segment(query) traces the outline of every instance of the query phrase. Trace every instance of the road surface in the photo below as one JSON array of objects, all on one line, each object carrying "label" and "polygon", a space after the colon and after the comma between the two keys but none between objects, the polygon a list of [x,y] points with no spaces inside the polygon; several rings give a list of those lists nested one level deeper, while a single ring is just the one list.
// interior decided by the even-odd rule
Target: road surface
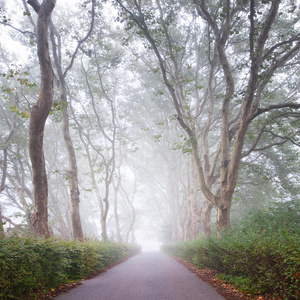
[{"label": "road surface", "polygon": [[69,291],[54,298],[58,300],[220,300],[225,299],[220,295],[208,284],[202,281],[193,273],[192,273],[172,258],[160,252],[143,252],[114,267],[94,278],[83,281],[83,285]]}]

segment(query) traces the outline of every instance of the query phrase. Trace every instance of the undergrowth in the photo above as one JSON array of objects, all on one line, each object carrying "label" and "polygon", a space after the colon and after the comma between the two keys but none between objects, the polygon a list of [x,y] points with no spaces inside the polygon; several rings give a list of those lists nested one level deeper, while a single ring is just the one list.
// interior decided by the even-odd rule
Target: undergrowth
[{"label": "undergrowth", "polygon": [[292,202],[277,204],[275,207],[251,213],[248,217],[239,223],[233,225],[230,233],[225,235],[221,238],[214,236],[207,238],[200,238],[194,241],[171,245],[164,246],[164,251],[171,255],[179,257],[195,265],[200,268],[210,268],[216,271],[222,280],[233,285],[246,294],[265,294],[272,295],[281,299],[300,299],[300,206],[298,202]]},{"label": "undergrowth", "polygon": [[55,239],[40,239],[12,237],[0,238],[0,299],[34,299],[38,296],[45,294],[51,290],[64,284],[74,282],[82,279],[95,272],[100,271],[108,267],[133,255],[139,251],[138,246],[113,243],[107,243],[91,241],[82,242],[76,241],[66,241]]}]

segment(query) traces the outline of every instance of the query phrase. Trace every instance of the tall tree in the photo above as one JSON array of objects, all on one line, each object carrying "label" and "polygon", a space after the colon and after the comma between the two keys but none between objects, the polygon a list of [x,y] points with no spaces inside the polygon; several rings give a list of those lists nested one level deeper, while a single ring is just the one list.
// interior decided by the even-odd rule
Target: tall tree
[{"label": "tall tree", "polygon": [[[108,87],[105,87],[105,82],[106,72],[110,71],[111,65],[110,57],[105,57],[103,62],[100,65],[103,53],[99,54],[95,46],[93,56],[89,63],[89,70],[86,70],[83,61],[81,67],[87,90],[87,97],[89,100],[89,105],[85,106],[81,104],[82,110],[80,114],[80,121],[72,109],[73,116],[79,133],[80,140],[85,149],[85,154],[87,157],[93,189],[95,191],[100,210],[102,238],[108,240],[107,225],[107,220],[110,204],[110,189],[115,169],[116,137],[117,128],[116,119],[116,113],[115,102],[108,91]],[[104,183],[103,191],[101,191],[100,182]],[[95,101],[100,95],[103,101]],[[117,56],[112,58],[118,60]],[[94,72],[98,75],[93,76]],[[97,179],[100,175],[101,179]],[[118,55],[118,53],[111,56]]]},{"label": "tall tree", "polygon": [[[203,194],[218,209],[217,226],[219,232],[230,228],[230,213],[232,198],[237,180],[240,160],[255,149],[263,134],[257,132],[257,138],[248,151],[242,151],[249,127],[255,118],[280,110],[285,113],[278,113],[277,118],[290,116],[286,109],[294,110],[300,107],[293,96],[286,95],[280,100],[266,97],[267,89],[273,77],[282,88],[288,77],[281,77],[284,70],[289,70],[287,76],[293,76],[300,47],[300,38],[295,26],[295,18],[290,18],[288,33],[283,34],[278,28],[278,23],[285,22],[282,14],[278,14],[280,1],[276,0],[265,3],[224,1],[209,2],[202,0],[193,2],[198,13],[207,24],[208,46],[196,49],[201,53],[201,49],[208,53],[206,64],[208,64],[208,79],[202,87],[197,84],[198,71],[190,79],[185,71],[191,69],[189,65],[185,67],[181,62],[190,63],[193,53],[186,42],[190,35],[190,28],[180,16],[185,16],[186,12],[178,3],[162,1],[127,1],[115,0],[122,12],[121,17],[127,19],[127,28],[134,30],[137,35],[144,38],[156,57],[165,87],[174,105],[177,120],[188,136],[196,164],[198,181]],[[237,67],[236,60],[231,59],[233,49],[245,62]],[[297,135],[299,131],[295,130],[289,135],[281,136],[285,143]],[[295,14],[296,6],[292,4],[288,8],[282,3],[282,8],[285,13],[289,10]],[[174,29],[177,23],[183,29],[179,32]],[[204,89],[199,101],[194,101],[199,99],[198,89]],[[217,104],[220,97],[224,98],[221,107]],[[247,33],[249,43],[242,39]],[[189,53],[189,59],[184,61],[185,53]],[[274,37],[280,32],[280,42]],[[189,14],[194,13],[188,3]],[[203,108],[207,108],[209,113],[203,114]],[[216,129],[220,123],[221,133]],[[213,187],[216,183],[220,184],[218,188]],[[241,49],[242,41],[246,48]],[[188,87],[192,80],[192,87]]]},{"label": "tall tree", "polygon": [[60,94],[60,100],[62,108],[62,120],[63,124],[62,129],[64,139],[68,155],[69,163],[69,176],[68,176],[70,188],[71,202],[71,216],[73,231],[73,235],[75,239],[83,239],[83,233],[81,223],[79,206],[80,200],[80,194],[78,182],[78,170],[76,156],[70,132],[69,115],[69,111],[67,97],[67,85],[66,78],[73,65],[75,59],[81,46],[88,38],[91,34],[94,26],[95,6],[95,0],[92,0],[91,21],[87,34],[83,38],[79,40],[75,49],[71,57],[71,60],[68,66],[63,71],[62,58],[62,41],[60,33],[51,22],[50,31],[55,69],[57,73],[56,81]]},{"label": "tall tree", "polygon": [[[222,13],[219,13],[221,21],[217,21],[215,17],[218,12],[204,0],[195,0],[196,9],[201,17],[211,26],[215,39],[215,44],[226,84],[226,91],[223,96],[222,109],[222,127],[220,149],[220,184],[219,195],[211,199],[218,209],[218,229],[221,230],[230,227],[230,209],[233,195],[237,182],[239,166],[244,153],[243,148],[247,135],[247,131],[253,120],[259,116],[275,110],[294,109],[299,109],[300,105],[292,98],[284,99],[284,102],[268,104],[264,94],[271,79],[275,77],[277,72],[289,64],[293,64],[293,60],[299,52],[300,46],[300,36],[294,29],[294,20],[290,23],[291,29],[288,35],[281,35],[279,41],[273,37],[276,32],[276,22],[280,22],[279,6],[283,10],[287,9],[281,1],[275,0],[260,4],[252,0],[246,3],[235,3],[231,1],[220,2]],[[230,114],[230,110],[236,90],[235,86],[237,82],[234,78],[233,65],[229,56],[230,39],[237,29],[234,22],[241,18],[237,14],[248,10],[249,23],[243,25],[247,28],[249,41],[247,51],[250,58],[246,86],[239,109],[238,116],[235,120]],[[300,131],[294,131],[291,136],[282,139],[286,142]],[[292,7],[292,12],[297,8]]]},{"label": "tall tree", "polygon": [[40,5],[37,0],[29,0],[28,2],[38,14],[37,25],[37,44],[41,75],[41,81],[40,92],[38,100],[32,109],[29,130],[29,148],[33,174],[33,180],[35,205],[34,218],[33,224],[36,236],[43,237],[49,237],[50,235],[48,224],[48,187],[44,153],[43,148],[43,140],[45,123],[50,112],[53,100],[53,73],[50,56],[48,42],[48,30],[52,12],[55,6],[56,0],[44,0],[42,4]]}]

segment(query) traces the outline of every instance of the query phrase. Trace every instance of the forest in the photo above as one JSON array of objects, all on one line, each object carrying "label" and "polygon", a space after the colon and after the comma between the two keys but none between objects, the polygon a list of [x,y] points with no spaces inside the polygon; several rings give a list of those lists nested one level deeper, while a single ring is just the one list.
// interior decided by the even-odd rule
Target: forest
[{"label": "forest", "polygon": [[[281,217],[290,211],[293,219],[286,218],[298,233],[300,221],[300,110],[299,90],[300,9],[297,0],[103,0],[69,1],[43,0],[0,0],[0,7],[0,86],[0,235],[4,237],[58,237],[64,240],[93,240],[131,243],[154,249],[160,245],[192,241],[199,237],[225,236],[244,220],[249,228],[255,223],[249,221],[249,216],[262,213],[267,221],[277,208]],[[264,231],[263,226],[255,231]]]},{"label": "forest", "polygon": [[[36,13],[40,4],[36,1],[12,1],[1,3],[1,87],[1,217],[8,235],[12,233],[42,236],[59,235],[65,238],[97,237],[136,242],[136,230],[154,235],[167,242],[191,239],[199,234],[210,235],[214,226],[219,232],[229,228],[231,218],[241,218],[253,209],[260,209],[273,203],[299,200],[299,9],[294,1],[216,1],[208,5],[202,1],[122,1],[108,2],[87,1],[83,3],[58,1],[46,29],[45,45],[50,48],[40,50],[46,57],[40,57],[37,53],[41,25]],[[51,73],[43,70],[42,60],[51,60]],[[44,171],[39,171],[40,165],[35,166],[39,154],[44,160]],[[36,110],[43,92],[45,107]],[[42,117],[46,127],[40,125]],[[47,83],[52,89],[47,92]]]},{"label": "forest", "polygon": [[[1,3],[1,89],[1,218],[8,236],[12,233],[80,239],[84,236],[136,242],[136,234],[169,242],[193,239],[201,232],[208,237],[214,227],[220,232],[230,228],[230,220],[244,217],[250,210],[259,209],[278,202],[299,201],[299,7],[292,1],[218,1],[208,4],[203,1],[86,1],[82,3],[63,1],[46,1],[54,7],[50,22],[42,27],[43,19],[38,20],[39,3],[35,1],[12,1]],[[45,49],[37,50],[43,41],[39,31],[45,30]],[[41,100],[46,105],[37,109]],[[42,60],[49,63],[43,67]]]}]

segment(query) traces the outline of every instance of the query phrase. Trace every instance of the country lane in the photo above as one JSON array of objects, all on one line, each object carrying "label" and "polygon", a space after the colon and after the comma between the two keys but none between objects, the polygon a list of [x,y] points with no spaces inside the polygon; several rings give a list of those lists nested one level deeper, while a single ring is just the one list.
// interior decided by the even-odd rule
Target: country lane
[{"label": "country lane", "polygon": [[160,252],[143,252],[114,267],[94,278],[83,281],[83,284],[78,287],[56,297],[53,299],[62,300],[218,300],[225,299],[220,295],[208,284],[202,281],[193,273],[192,273],[172,258]]}]

